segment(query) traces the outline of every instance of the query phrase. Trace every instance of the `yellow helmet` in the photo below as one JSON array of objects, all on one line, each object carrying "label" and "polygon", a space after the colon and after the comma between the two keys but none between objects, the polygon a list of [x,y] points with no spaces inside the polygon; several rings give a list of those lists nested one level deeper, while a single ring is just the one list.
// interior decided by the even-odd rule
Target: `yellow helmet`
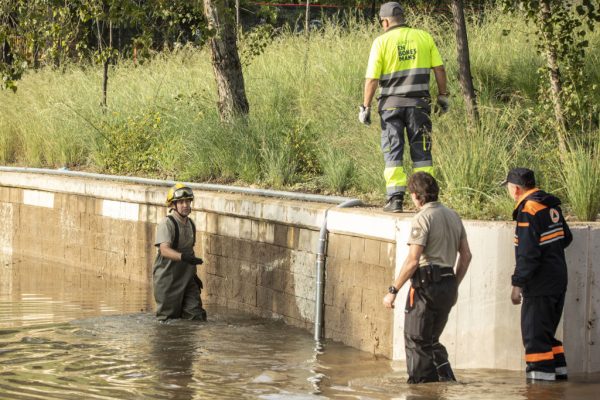
[{"label": "yellow helmet", "polygon": [[171,206],[173,202],[186,199],[194,200],[194,196],[193,192],[191,188],[181,183],[177,183],[170,188],[167,194],[167,198],[166,202],[167,206]]}]

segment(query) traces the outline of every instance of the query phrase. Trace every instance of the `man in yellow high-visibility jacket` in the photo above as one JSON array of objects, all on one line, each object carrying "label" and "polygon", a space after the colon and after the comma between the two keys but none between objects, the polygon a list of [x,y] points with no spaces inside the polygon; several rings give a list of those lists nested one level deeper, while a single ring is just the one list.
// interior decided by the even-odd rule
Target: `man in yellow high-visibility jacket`
[{"label": "man in yellow high-visibility jacket", "polygon": [[381,148],[384,156],[385,166],[384,175],[386,182],[387,203],[383,209],[389,212],[401,212],[407,181],[407,175],[403,168],[404,130],[406,129],[414,171],[421,171],[433,174],[433,168],[431,152],[431,102],[429,90],[430,72],[433,68],[438,90],[437,104],[443,111],[447,111],[449,105],[445,71],[440,54],[430,34],[424,31],[408,27],[405,22],[404,11],[398,2],[386,2],[381,7],[379,15],[384,33],[375,39],[372,45],[366,75],[363,103],[360,107],[359,116],[360,122],[369,125],[371,121],[370,112],[370,105],[378,87],[381,88],[378,108],[381,121]]}]

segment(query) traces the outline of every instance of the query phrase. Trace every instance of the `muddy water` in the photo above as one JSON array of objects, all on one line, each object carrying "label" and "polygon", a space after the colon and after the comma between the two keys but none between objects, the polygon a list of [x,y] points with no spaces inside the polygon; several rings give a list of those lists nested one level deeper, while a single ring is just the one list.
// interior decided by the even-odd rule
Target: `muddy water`
[{"label": "muddy water", "polygon": [[197,399],[220,398],[297,399],[324,398],[357,399],[545,399],[600,399],[600,376],[573,377],[571,381],[551,384],[526,384],[520,372],[489,370],[482,371],[458,370],[459,383],[449,384],[407,385],[404,366],[336,343],[326,343],[323,351],[317,354],[310,334],[275,321],[256,318],[225,309],[209,308],[209,320],[206,324],[179,321],[169,324],[156,323],[151,313],[152,303],[148,286],[128,282],[108,281],[92,274],[64,266],[21,260],[0,263],[0,399]]}]

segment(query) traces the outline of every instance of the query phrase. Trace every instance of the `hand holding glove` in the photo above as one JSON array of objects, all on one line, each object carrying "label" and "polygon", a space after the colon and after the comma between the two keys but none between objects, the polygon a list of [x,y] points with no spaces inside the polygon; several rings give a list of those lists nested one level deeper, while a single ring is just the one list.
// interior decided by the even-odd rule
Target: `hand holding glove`
[{"label": "hand holding glove", "polygon": [[372,108],[361,105],[359,107],[359,113],[358,117],[359,121],[367,126],[371,124],[371,109]]},{"label": "hand holding glove", "polygon": [[446,95],[438,94],[437,99],[437,104],[441,111],[441,113],[445,113],[449,111],[450,101],[448,95]]},{"label": "hand holding glove", "polygon": [[194,265],[198,265],[203,264],[203,260],[200,258],[196,257],[194,253],[182,253],[181,258],[181,260],[190,264]]}]

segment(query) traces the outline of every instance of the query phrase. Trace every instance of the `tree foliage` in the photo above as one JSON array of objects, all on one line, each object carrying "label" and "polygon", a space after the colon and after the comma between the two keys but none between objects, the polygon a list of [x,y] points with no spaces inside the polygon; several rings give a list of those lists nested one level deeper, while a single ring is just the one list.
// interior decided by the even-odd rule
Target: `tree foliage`
[{"label": "tree foliage", "polygon": [[556,119],[560,126],[566,130],[578,128],[587,129],[598,115],[598,106],[591,95],[598,88],[589,87],[589,82],[584,72],[585,54],[588,47],[587,32],[594,29],[596,24],[600,21],[600,9],[598,0],[584,0],[577,2],[558,0],[502,0],[506,11],[522,12],[530,22],[535,23],[537,40],[537,50],[547,58],[547,66],[539,70],[547,84],[540,92],[541,99],[552,99]]},{"label": "tree foliage", "polygon": [[110,60],[115,61],[117,55],[124,54],[140,60],[152,50],[160,50],[165,47],[173,47],[180,43],[199,43],[205,40],[206,31],[200,3],[182,0],[3,0],[0,4],[0,43],[2,50],[0,61],[0,73],[4,88],[16,89],[16,82],[26,69],[47,66],[59,67],[69,62],[97,62],[103,64]]}]

